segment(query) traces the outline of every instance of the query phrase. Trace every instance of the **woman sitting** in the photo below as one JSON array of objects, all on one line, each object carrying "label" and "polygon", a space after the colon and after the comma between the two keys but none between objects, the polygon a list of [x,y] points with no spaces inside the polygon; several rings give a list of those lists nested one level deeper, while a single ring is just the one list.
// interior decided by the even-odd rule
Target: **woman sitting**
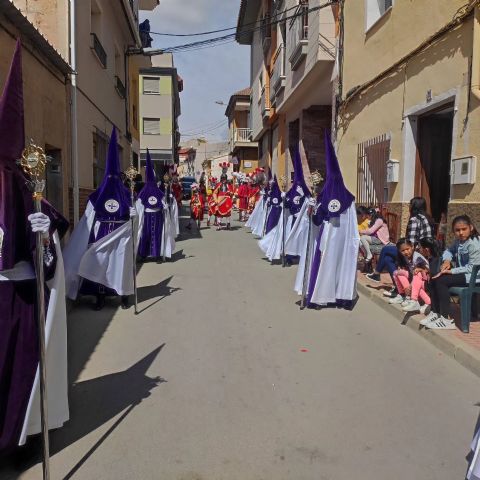
[{"label": "woman sitting", "polygon": [[390,238],[388,226],[386,222],[380,214],[375,208],[370,208],[367,210],[367,214],[369,221],[368,228],[359,231],[361,247],[364,251],[366,264],[368,270],[368,265],[371,265],[373,255],[371,249],[373,247],[381,248],[390,243]]}]

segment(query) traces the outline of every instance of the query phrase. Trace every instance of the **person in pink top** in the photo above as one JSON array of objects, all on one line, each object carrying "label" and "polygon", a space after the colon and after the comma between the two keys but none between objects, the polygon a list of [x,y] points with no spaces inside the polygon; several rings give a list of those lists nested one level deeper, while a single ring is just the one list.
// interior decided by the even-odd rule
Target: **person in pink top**
[{"label": "person in pink top", "polygon": [[390,243],[390,236],[388,227],[385,221],[377,210],[373,208],[368,208],[368,215],[370,219],[369,226],[366,230],[360,230],[360,243],[365,255],[365,259],[368,264],[372,261],[373,255],[371,250],[372,246],[376,246],[380,248]]}]

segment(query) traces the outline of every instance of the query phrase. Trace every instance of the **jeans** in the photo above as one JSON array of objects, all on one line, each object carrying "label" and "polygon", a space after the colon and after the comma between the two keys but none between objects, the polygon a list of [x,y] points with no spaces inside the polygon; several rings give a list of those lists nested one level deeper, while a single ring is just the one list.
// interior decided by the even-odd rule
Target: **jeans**
[{"label": "jeans", "polygon": [[446,274],[441,276],[436,279],[430,281],[429,285],[431,293],[432,307],[432,311],[446,318],[449,316],[450,306],[450,301],[449,288],[454,286],[459,287],[467,287],[466,275],[463,272],[458,274]]},{"label": "jeans", "polygon": [[386,245],[381,251],[378,262],[376,266],[376,272],[380,274],[385,270],[387,270],[391,277],[393,282],[393,275],[397,268],[396,264],[397,260],[398,251],[395,245]]}]

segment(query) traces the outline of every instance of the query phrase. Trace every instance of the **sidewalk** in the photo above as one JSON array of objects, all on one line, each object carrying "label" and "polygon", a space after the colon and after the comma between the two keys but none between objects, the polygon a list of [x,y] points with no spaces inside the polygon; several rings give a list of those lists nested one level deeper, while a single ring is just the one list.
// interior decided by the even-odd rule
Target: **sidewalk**
[{"label": "sidewalk", "polygon": [[[466,334],[459,329],[447,331],[425,329],[419,322],[423,317],[423,315],[417,314],[406,313],[401,310],[399,306],[388,304],[388,298],[383,296],[384,290],[391,287],[391,282],[388,274],[382,274],[382,283],[371,282],[360,271],[357,275],[359,293],[369,298],[387,312],[402,325],[409,327],[439,349],[443,353],[453,358],[476,375],[480,377],[480,321],[473,321],[470,325],[470,333]],[[458,305],[453,305],[452,310],[457,326],[459,325],[460,309]]]}]

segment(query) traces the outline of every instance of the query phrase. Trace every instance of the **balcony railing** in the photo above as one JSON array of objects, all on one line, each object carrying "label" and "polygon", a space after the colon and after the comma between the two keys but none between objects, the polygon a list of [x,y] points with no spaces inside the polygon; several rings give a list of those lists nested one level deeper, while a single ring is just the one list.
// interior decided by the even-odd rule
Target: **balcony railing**
[{"label": "balcony railing", "polygon": [[265,120],[269,118],[270,114],[271,104],[270,105],[269,85],[264,85],[261,96],[261,110],[262,118]]},{"label": "balcony railing", "polygon": [[308,4],[300,6],[290,24],[288,48],[289,58],[292,70],[295,70],[303,60],[307,54],[308,44],[308,14],[309,16]]},{"label": "balcony railing", "polygon": [[261,23],[260,28],[263,48],[265,53],[270,48],[271,42],[271,20],[270,15],[267,15],[261,19]]},{"label": "balcony railing", "polygon": [[115,76],[115,87],[117,92],[122,99],[125,99],[126,97],[126,89],[123,83],[119,77],[117,76]]},{"label": "balcony railing", "polygon": [[234,128],[234,133],[233,138],[234,142],[238,142],[247,143],[251,142],[252,132],[253,131],[249,128],[236,128],[235,130]]},{"label": "balcony railing", "polygon": [[90,47],[92,51],[93,52],[104,69],[107,68],[107,55],[99,39],[95,33],[91,33],[91,45]]},{"label": "balcony railing", "polygon": [[271,87],[270,97],[273,101],[273,99],[285,86],[286,79],[285,68],[285,46],[281,43],[273,59],[273,69],[270,83]]}]

